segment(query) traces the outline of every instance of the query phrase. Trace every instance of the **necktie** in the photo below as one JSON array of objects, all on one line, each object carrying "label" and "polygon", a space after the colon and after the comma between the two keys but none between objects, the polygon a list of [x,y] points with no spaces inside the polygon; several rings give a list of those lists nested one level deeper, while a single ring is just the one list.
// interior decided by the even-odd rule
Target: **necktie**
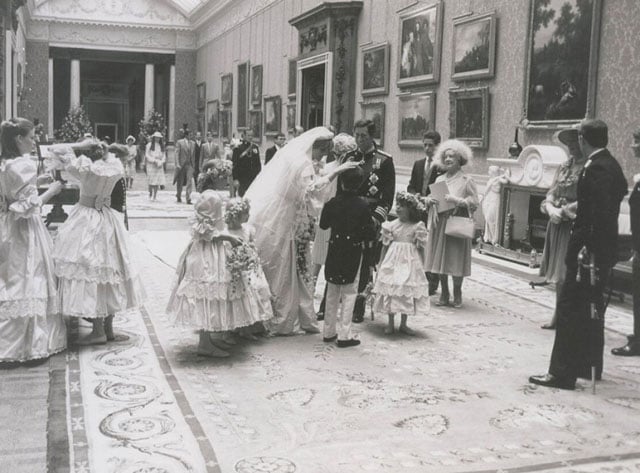
[{"label": "necktie", "polygon": [[423,178],[423,182],[421,195],[425,196],[428,192],[428,188],[433,170],[432,163],[430,159],[427,159],[427,169],[424,174]]}]

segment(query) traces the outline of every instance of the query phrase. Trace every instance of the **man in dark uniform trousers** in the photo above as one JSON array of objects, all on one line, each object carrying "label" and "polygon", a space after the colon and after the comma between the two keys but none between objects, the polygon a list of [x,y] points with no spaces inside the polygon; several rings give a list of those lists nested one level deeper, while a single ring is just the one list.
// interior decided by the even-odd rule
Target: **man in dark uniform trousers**
[{"label": "man in dark uniform trousers", "polygon": [[[435,182],[436,178],[445,172],[444,170],[434,164],[433,159],[436,150],[441,141],[441,136],[437,131],[429,130],[423,135],[423,145],[425,152],[425,157],[414,162],[409,183],[407,187],[408,192],[424,197],[428,196],[431,192],[429,186]],[[425,273],[429,284],[429,295],[435,294],[439,285],[439,275],[428,272]],[[423,213],[423,221],[427,226],[428,209]]]},{"label": "man in dark uniform trousers", "polygon": [[[578,179],[577,192],[578,207],[569,242],[566,259],[567,274],[558,299],[558,316],[556,334],[548,373],[541,376],[530,376],[529,381],[537,385],[573,390],[577,377],[591,379],[590,366],[596,366],[596,379],[601,378],[604,341],[604,289],[607,285],[612,268],[616,263],[616,243],[618,236],[618,219],[621,201],[627,192],[627,183],[619,164],[606,148],[608,141],[608,127],[602,120],[588,119],[582,121],[578,128],[580,149],[588,159]],[[578,256],[582,253],[589,262],[590,255],[594,255],[596,270],[596,283],[592,287],[588,268],[579,268]],[[598,317],[596,321],[591,320],[590,303],[595,304]],[[576,277],[579,270],[581,275],[580,282]]]},{"label": "man in dark uniform trousers", "polygon": [[[635,182],[629,199],[633,254],[632,265],[633,318],[634,322],[634,329],[633,334],[628,336],[628,341],[626,345],[612,349],[612,354],[618,356],[640,356],[640,174],[633,177]],[[634,142],[632,146],[635,157],[640,159],[640,128],[633,133]]]},{"label": "man in dark uniform trousers", "polygon": [[[365,249],[362,260],[358,292],[362,294],[371,279],[371,268],[377,264],[379,256],[377,249],[377,244],[381,223],[385,221],[393,203],[395,192],[395,169],[392,157],[388,154],[377,148],[372,136],[375,132],[375,124],[370,120],[358,120],[354,126],[354,135],[358,148],[355,159],[361,160],[364,173],[364,180],[356,193],[366,199],[377,227],[375,238],[365,243]],[[366,301],[363,295],[359,295],[356,301],[353,314],[353,322],[360,323],[364,320],[364,314]],[[340,184],[337,192],[340,193]]]},{"label": "man in dark uniform trousers", "polygon": [[238,195],[242,197],[261,169],[260,155],[258,146],[251,141],[251,130],[247,130],[245,135],[243,135],[240,144],[233,149],[232,162],[232,175],[234,183],[234,187],[238,190]]},{"label": "man in dark uniform trousers", "polygon": [[319,224],[322,229],[331,229],[331,233],[325,267],[325,277],[327,281],[326,300],[324,323],[323,342],[331,342],[337,340],[337,346],[341,348],[359,345],[361,341],[353,338],[351,333],[352,315],[358,292],[358,285],[361,263],[365,242],[375,237],[375,227],[367,201],[356,194],[364,177],[364,173],[360,165],[341,174],[340,184],[342,192],[324,204]]}]

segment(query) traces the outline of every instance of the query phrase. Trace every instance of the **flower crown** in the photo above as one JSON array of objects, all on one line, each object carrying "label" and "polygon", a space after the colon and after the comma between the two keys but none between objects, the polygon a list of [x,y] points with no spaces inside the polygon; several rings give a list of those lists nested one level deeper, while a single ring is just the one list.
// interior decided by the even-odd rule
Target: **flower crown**
[{"label": "flower crown", "polygon": [[225,222],[228,224],[232,222],[237,220],[241,214],[250,212],[250,204],[249,200],[242,198],[236,198],[230,200],[227,204],[225,212]]},{"label": "flower crown", "polygon": [[413,208],[421,212],[426,210],[424,203],[415,195],[408,192],[403,191],[396,194],[396,202],[400,205],[410,208]]}]

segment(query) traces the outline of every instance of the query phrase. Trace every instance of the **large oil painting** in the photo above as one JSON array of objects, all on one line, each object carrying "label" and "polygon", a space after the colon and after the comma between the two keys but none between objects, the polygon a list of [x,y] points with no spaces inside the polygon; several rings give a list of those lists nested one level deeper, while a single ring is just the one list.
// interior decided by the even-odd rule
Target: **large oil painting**
[{"label": "large oil painting", "polygon": [[399,127],[399,145],[410,147],[422,147],[422,139],[425,132],[430,129],[435,129],[435,92],[427,92],[425,93],[411,94],[400,97],[398,105]]},{"label": "large oil painting", "polygon": [[232,114],[231,110],[221,110],[219,115],[220,123],[220,132],[221,138],[228,140],[232,139]]},{"label": "large oil painting", "polygon": [[213,137],[217,137],[219,134],[219,100],[214,100],[207,103],[207,129],[206,131],[211,133]]},{"label": "large oil painting", "polygon": [[480,87],[480,88],[457,90],[450,91],[450,137],[458,139],[467,143],[471,148],[488,148],[489,122],[489,91],[488,87]]},{"label": "large oil painting", "polygon": [[380,147],[384,147],[385,117],[385,103],[381,102],[375,102],[371,103],[361,103],[362,114],[362,118],[371,120],[374,124],[374,132],[373,137],[376,143]]},{"label": "large oil painting", "polygon": [[398,66],[398,86],[404,87],[413,85],[438,82],[439,78],[441,40],[442,34],[442,2],[425,7],[419,6],[418,11],[414,8],[401,15],[400,38],[399,42],[400,48]]},{"label": "large oil painting", "polygon": [[282,104],[280,96],[274,96],[264,98],[264,134],[267,136],[275,136],[281,132],[281,114]]},{"label": "large oil painting", "polygon": [[362,95],[364,96],[388,94],[389,72],[389,43],[380,45],[376,45],[363,48],[362,53]]},{"label": "large oil painting", "polygon": [[461,80],[491,78],[494,74],[495,66],[496,20],[495,13],[485,14],[462,18],[454,22],[452,78],[456,80]]},{"label": "large oil painting", "polygon": [[248,129],[251,130],[252,136],[252,141],[259,144],[262,140],[262,112],[258,110],[249,110],[249,124]]},{"label": "large oil painting", "polygon": [[237,116],[237,129],[248,128],[247,115],[249,103],[249,62],[245,62],[238,65],[237,70]]},{"label": "large oil painting", "polygon": [[594,103],[601,0],[531,0],[531,13],[528,82],[527,86],[526,117],[530,122],[548,121],[569,122],[592,116]]},{"label": "large oil painting", "polygon": [[233,83],[233,74],[229,73],[222,75],[221,80],[221,91],[220,102],[224,105],[228,105],[232,103]]},{"label": "large oil painting", "polygon": [[263,71],[262,65],[255,65],[251,67],[251,101],[252,105],[257,106],[261,105],[262,99],[262,93]]}]

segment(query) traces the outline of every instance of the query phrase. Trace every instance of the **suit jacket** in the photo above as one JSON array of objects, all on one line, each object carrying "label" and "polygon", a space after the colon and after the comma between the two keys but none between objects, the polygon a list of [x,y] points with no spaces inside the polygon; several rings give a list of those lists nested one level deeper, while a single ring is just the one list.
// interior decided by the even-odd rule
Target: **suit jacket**
[{"label": "suit jacket", "polygon": [[[426,193],[422,193],[424,181],[426,157],[414,162],[411,174],[409,185],[407,187],[407,192],[424,196],[430,195],[430,189],[427,187]],[[431,173],[427,185],[433,184],[438,176],[444,172],[440,169],[434,168]],[[433,159],[432,161],[432,167],[433,165]]]},{"label": "suit jacket", "polygon": [[267,164],[272,158],[275,154],[277,152],[278,148],[274,145],[266,150],[265,155],[265,164]]},{"label": "suit jacket", "polygon": [[175,166],[185,167],[187,165],[193,167],[195,166],[195,142],[183,138],[178,140],[176,144],[175,155]]},{"label": "suit jacket", "polygon": [[206,142],[202,145],[201,154],[201,165],[210,160],[216,158],[221,158],[221,153],[220,148],[218,144],[213,142]]},{"label": "suit jacket", "polygon": [[242,188],[247,188],[259,173],[261,168],[259,149],[255,144],[247,141],[243,141],[233,150],[232,163],[233,163],[232,174],[234,180],[238,180]]},{"label": "suit jacket", "polygon": [[571,234],[565,262],[568,268],[577,268],[577,255],[584,245],[595,254],[596,267],[606,270],[617,264],[618,219],[621,201],[628,191],[626,179],[618,162],[607,149],[603,149],[591,157],[587,162],[578,179],[577,190],[577,197],[578,207]]},{"label": "suit jacket", "polygon": [[354,194],[344,192],[329,200],[323,207],[319,224],[322,229],[331,229],[331,233],[325,265],[325,279],[334,284],[349,284],[354,282],[360,266],[360,262],[363,255],[363,242],[375,239],[375,228],[367,201],[363,198]]}]

